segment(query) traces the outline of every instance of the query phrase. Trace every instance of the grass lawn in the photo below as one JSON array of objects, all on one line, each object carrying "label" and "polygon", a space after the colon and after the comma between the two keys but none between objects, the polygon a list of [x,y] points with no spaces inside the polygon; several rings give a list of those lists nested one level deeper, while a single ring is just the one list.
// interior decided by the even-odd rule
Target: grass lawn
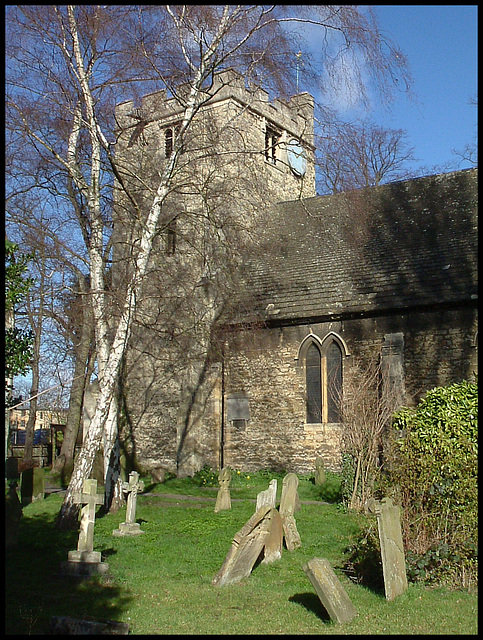
[{"label": "grass lawn", "polygon": [[[268,565],[259,564],[249,577],[234,585],[214,587],[210,582],[221,566],[234,536],[254,512],[257,492],[267,488],[271,476],[279,479],[278,500],[280,496],[282,474],[240,474],[232,477],[232,509],[214,514],[215,481],[207,476],[203,484],[194,479],[168,479],[161,485],[150,485],[147,480],[144,494],[139,495],[136,518],[145,534],[135,537],[117,538],[111,533],[125,518],[125,509],[96,519],[94,545],[110,566],[109,577],[80,580],[59,576],[59,565],[77,545],[77,532],[56,532],[53,523],[63,495],[55,493],[24,508],[20,526],[18,547],[6,552],[6,634],[48,633],[50,617],[56,615],[97,620],[127,621],[131,634],[431,634],[477,634],[477,594],[410,584],[407,592],[393,602],[386,602],[383,592],[371,590],[351,581],[342,569],[348,544],[365,522],[364,517],[344,512],[340,505],[320,501],[336,491],[334,478],[329,478],[325,493],[306,478],[300,478],[299,499],[313,502],[302,505],[295,517],[303,546],[291,553],[284,548],[281,560]],[[344,626],[330,621],[302,567],[312,557],[328,558],[358,612],[358,617]],[[212,500],[187,500],[176,496],[183,493]]]}]

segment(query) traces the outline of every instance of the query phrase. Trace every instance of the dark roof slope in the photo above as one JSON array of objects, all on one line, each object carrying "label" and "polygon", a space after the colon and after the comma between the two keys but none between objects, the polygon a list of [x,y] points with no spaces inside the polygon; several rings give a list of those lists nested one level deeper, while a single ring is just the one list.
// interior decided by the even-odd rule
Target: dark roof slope
[{"label": "dark roof slope", "polygon": [[311,319],[386,312],[416,306],[468,302],[477,298],[477,168],[445,174],[441,174],[328,196],[281,203],[275,209],[274,223],[277,229],[272,245],[274,249],[264,259],[251,267],[247,280],[256,317],[277,321],[294,322]]}]

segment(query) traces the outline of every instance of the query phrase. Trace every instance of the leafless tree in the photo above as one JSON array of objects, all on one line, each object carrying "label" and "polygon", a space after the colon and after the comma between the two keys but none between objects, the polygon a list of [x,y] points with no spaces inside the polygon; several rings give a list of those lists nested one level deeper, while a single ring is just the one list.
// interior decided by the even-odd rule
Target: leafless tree
[{"label": "leafless tree", "polygon": [[323,135],[318,136],[318,162],[323,193],[334,193],[353,189],[376,186],[385,182],[406,179],[413,176],[409,167],[409,162],[414,160],[413,149],[408,147],[406,133],[402,130],[387,129],[369,122],[358,122],[356,123],[338,123],[332,126],[326,126]]},{"label": "leafless tree", "polygon": [[358,362],[351,367],[350,376],[346,376],[346,382],[342,402],[342,449],[353,475],[348,502],[350,510],[363,511],[368,499],[373,497],[374,484],[381,469],[381,455],[383,444],[383,435],[389,426],[392,415],[399,406],[397,391],[383,384],[381,365],[376,363]]},{"label": "leafless tree", "polygon": [[[352,51],[357,52],[383,95],[394,89],[396,76],[408,78],[406,61],[392,44],[383,40],[370,9],[365,12],[354,6],[293,6],[209,5],[125,7],[89,6],[35,6],[7,8],[8,36],[7,115],[12,124],[10,131],[27,147],[48,162],[38,164],[40,177],[48,188],[53,176],[64,175],[66,188],[72,194],[71,203],[77,202],[74,212],[85,246],[84,258],[89,270],[90,291],[96,336],[96,351],[100,388],[96,410],[75,466],[59,519],[60,524],[76,519],[77,511],[72,498],[90,472],[95,454],[103,445],[106,478],[109,472],[117,436],[119,374],[148,265],[164,202],[172,191],[184,145],[188,139],[196,115],[205,100],[215,72],[230,65],[250,80],[256,79],[271,89],[293,88],[295,72],[281,60],[280,54],[290,57],[294,32],[284,27],[314,24],[320,29],[323,62],[339,82],[344,78],[344,66],[339,62]],[[114,152],[115,140],[114,103],[160,85],[176,97],[183,109],[172,154],[159,175],[156,189],[146,207],[141,207],[124,179]],[[115,300],[110,294],[107,280],[111,222],[109,203],[115,179],[138,217],[140,230],[127,279]],[[365,88],[360,69],[355,79],[363,97]],[[113,302],[117,309],[115,326],[110,326]],[[331,34],[340,37],[335,46]]]}]

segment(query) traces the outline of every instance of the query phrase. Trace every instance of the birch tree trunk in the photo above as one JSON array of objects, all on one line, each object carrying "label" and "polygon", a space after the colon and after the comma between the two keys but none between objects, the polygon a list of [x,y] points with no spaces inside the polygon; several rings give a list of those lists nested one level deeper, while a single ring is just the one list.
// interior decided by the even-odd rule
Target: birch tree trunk
[{"label": "birch tree trunk", "polygon": [[[89,477],[95,456],[102,443],[103,432],[107,432],[105,442],[108,448],[103,455],[108,458],[107,469],[111,467],[111,457],[117,426],[113,420],[117,414],[116,407],[111,407],[116,390],[122,361],[132,328],[132,320],[136,306],[136,296],[146,270],[161,210],[161,205],[169,191],[171,177],[180,153],[180,142],[195,113],[207,67],[222,39],[228,17],[228,7],[225,7],[223,18],[220,23],[217,36],[204,54],[195,75],[187,100],[178,140],[166,166],[142,231],[139,251],[136,257],[133,272],[128,283],[123,310],[119,319],[112,345],[107,346],[106,306],[103,285],[103,268],[98,246],[94,240],[90,252],[91,278],[93,290],[93,309],[96,325],[99,365],[101,372],[101,362],[105,362],[99,380],[99,395],[94,414],[81,451],[75,462],[73,474],[57,519],[58,528],[68,527],[77,522],[78,508],[73,502],[73,495],[82,489],[83,480]],[[73,10],[69,7],[70,26],[73,34],[77,66],[88,115],[90,134],[93,140],[92,175],[93,186],[89,191],[89,207],[95,221],[101,221],[97,188],[99,172],[97,156],[100,152],[100,138],[108,146],[96,121],[93,107],[94,103],[83,64]],[[97,234],[101,231],[97,225]]]}]

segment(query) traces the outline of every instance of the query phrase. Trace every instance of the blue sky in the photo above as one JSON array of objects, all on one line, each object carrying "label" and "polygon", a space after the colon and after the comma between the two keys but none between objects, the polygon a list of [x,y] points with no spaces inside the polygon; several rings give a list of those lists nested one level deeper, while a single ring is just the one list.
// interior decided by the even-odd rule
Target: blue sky
[{"label": "blue sky", "polygon": [[416,99],[410,100],[401,92],[388,112],[376,106],[367,114],[355,109],[339,111],[344,120],[360,116],[367,116],[376,123],[392,129],[403,129],[408,133],[408,145],[414,148],[415,161],[412,166],[429,169],[423,173],[433,173],[435,167],[445,171],[473,166],[452,154],[452,149],[461,150],[467,145],[476,142],[477,106],[469,104],[470,99],[477,99],[477,5],[374,5],[374,10],[384,35],[395,41],[408,60],[414,83],[412,88]]},{"label": "blue sky", "polygon": [[[386,117],[384,125],[407,130],[419,164],[427,166],[439,165],[455,159],[451,149],[461,149],[468,143],[475,143],[476,137],[477,107],[469,104],[470,98],[477,99],[477,5],[381,5],[374,8],[380,20],[381,28],[392,36],[408,59],[414,79],[414,90],[418,102],[414,104],[403,98],[398,100],[393,109],[391,117]],[[459,168],[472,166],[464,162]]]}]

